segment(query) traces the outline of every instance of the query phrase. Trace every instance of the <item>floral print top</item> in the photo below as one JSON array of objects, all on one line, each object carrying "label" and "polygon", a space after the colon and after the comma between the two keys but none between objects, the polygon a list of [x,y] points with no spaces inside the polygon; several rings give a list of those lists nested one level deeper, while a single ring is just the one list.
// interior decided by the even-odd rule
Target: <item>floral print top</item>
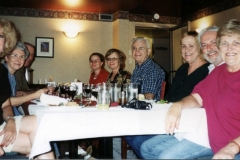
[{"label": "floral print top", "polygon": [[130,83],[131,73],[125,70],[120,68],[118,72],[115,76],[113,81],[111,81],[111,77],[113,73],[111,72],[107,79],[106,83],[113,83],[111,84],[116,83],[123,84]]}]

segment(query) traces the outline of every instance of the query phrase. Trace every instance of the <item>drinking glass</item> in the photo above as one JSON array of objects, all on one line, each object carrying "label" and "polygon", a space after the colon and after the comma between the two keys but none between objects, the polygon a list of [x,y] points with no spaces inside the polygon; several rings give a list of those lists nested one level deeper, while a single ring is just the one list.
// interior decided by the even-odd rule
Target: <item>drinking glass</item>
[{"label": "drinking glass", "polygon": [[77,90],[77,86],[75,85],[70,85],[69,87],[68,94],[71,98],[71,100],[72,102],[76,94]]},{"label": "drinking glass", "polygon": [[89,84],[85,84],[84,89],[85,94],[86,98],[91,98],[91,90],[92,92],[91,85]]},{"label": "drinking glass", "polygon": [[92,84],[91,87],[91,93],[95,98],[96,99],[97,99],[99,90],[100,90],[100,85],[98,84]]},{"label": "drinking glass", "polygon": [[103,110],[108,110],[110,105],[110,95],[108,91],[106,91],[102,90],[99,94],[98,97],[97,106],[98,110],[105,111]]}]

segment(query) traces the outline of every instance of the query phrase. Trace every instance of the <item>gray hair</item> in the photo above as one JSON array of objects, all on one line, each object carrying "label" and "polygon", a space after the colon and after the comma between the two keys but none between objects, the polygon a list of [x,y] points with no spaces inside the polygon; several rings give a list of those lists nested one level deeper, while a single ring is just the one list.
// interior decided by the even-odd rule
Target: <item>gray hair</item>
[{"label": "gray hair", "polygon": [[240,36],[240,21],[239,21],[235,19],[232,19],[230,20],[220,28],[217,34],[217,45],[219,48],[220,38],[223,36],[236,35]]},{"label": "gray hair", "polygon": [[133,39],[131,44],[131,48],[133,44],[137,41],[144,41],[146,44],[148,49],[149,47],[150,49],[150,44],[149,40],[143,37],[137,37]]},{"label": "gray hair", "polygon": [[200,44],[200,48],[201,46],[201,41],[200,41],[203,34],[208,31],[216,31],[216,33],[219,29],[219,27],[217,26],[212,26],[205,28],[202,30],[201,31],[198,35],[198,40]]},{"label": "gray hair", "polygon": [[17,49],[18,49],[24,52],[25,54],[26,60],[28,58],[29,54],[29,52],[25,44],[19,41],[18,41],[14,49],[14,50]]}]

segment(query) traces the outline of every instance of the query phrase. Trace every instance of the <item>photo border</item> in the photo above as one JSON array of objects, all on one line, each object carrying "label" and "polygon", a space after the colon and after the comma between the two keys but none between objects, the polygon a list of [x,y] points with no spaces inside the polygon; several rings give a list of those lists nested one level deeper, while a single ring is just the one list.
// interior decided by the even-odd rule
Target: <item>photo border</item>
[{"label": "photo border", "polygon": [[[43,58],[54,58],[54,38],[48,37],[36,37],[35,39],[36,53],[36,57]],[[41,44],[44,43],[48,44],[46,48],[43,48],[45,47]],[[45,51],[42,49],[46,49],[46,51]]]}]

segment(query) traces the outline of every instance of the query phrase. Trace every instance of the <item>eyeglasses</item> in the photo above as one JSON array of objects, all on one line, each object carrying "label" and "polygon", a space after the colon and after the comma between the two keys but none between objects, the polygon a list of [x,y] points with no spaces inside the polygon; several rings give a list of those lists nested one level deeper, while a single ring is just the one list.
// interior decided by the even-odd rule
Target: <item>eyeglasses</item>
[{"label": "eyeglasses", "polygon": [[23,55],[24,56],[20,56],[17,54],[11,54],[11,57],[14,59],[19,59],[20,57],[20,60],[24,60],[27,59],[27,56]]},{"label": "eyeglasses", "polygon": [[135,51],[144,52],[147,48],[142,47],[136,48],[134,48],[133,46],[132,51],[133,52],[137,52]]},{"label": "eyeglasses", "polygon": [[120,58],[106,58],[107,61],[116,61]]},{"label": "eyeglasses", "polygon": [[90,63],[94,63],[95,64],[101,62],[98,60],[93,60],[95,61],[90,61]]}]

